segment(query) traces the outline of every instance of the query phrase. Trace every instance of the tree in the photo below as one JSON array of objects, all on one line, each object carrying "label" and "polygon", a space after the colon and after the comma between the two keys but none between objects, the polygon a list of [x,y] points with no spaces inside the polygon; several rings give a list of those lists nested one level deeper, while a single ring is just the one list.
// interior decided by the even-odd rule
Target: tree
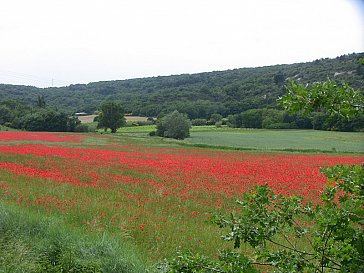
[{"label": "tree", "polygon": [[72,117],[68,117],[67,124],[67,130],[71,132],[75,132],[77,127],[81,125],[81,121],[75,116],[70,116]]},{"label": "tree", "polygon": [[111,129],[111,133],[115,133],[117,129],[125,125],[125,122],[124,111],[122,107],[119,103],[111,102],[106,102],[101,105],[100,110],[98,121],[98,128],[104,128],[106,131],[108,127],[109,128]]},{"label": "tree", "polygon": [[38,95],[37,100],[37,104],[36,102],[37,107],[41,108],[45,108],[46,107],[46,103],[43,95]]},{"label": "tree", "polygon": [[63,132],[68,131],[67,122],[68,124],[68,115],[62,112],[60,112],[47,108],[39,108],[38,110],[31,112],[24,116],[21,120],[21,124],[22,124],[21,128],[30,131],[42,131]]},{"label": "tree", "polygon": [[9,107],[5,105],[0,104],[0,124],[3,125],[10,125],[12,121],[15,117],[15,115]]},{"label": "tree", "polygon": [[258,129],[262,128],[262,118],[263,110],[261,109],[250,109],[246,111],[241,113],[242,118],[243,126],[247,128],[258,128]]},{"label": "tree", "polygon": [[276,85],[281,86],[282,86],[285,80],[285,77],[281,70],[274,76],[274,81]]},{"label": "tree", "polygon": [[209,124],[214,125],[222,120],[223,116],[221,114],[217,114],[215,113],[210,116]]},{"label": "tree", "polygon": [[174,112],[168,114],[162,118],[157,121],[157,129],[156,134],[163,137],[179,139],[183,139],[189,136],[189,130],[191,127],[191,123],[189,119],[183,114],[179,113],[176,109]]}]

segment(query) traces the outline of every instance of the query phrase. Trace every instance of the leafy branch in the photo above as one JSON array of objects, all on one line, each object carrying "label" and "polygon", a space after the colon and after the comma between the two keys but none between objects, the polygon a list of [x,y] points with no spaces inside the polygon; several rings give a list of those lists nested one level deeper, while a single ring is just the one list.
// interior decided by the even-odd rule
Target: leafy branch
[{"label": "leafy branch", "polygon": [[328,80],[324,82],[320,82],[305,86],[302,84],[291,81],[289,85],[286,87],[287,91],[285,95],[278,98],[278,101],[281,106],[292,113],[302,112],[306,115],[313,112],[321,112],[325,111],[333,118],[343,118],[347,120],[350,120],[359,115],[363,110],[364,104],[364,97],[360,92],[353,89],[345,82],[339,84],[332,80]]}]

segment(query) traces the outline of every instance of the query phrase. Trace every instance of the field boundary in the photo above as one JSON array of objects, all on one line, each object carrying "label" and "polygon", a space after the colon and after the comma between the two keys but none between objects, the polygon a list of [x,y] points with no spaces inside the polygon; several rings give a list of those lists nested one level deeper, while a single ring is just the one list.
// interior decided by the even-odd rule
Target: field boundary
[{"label": "field boundary", "polygon": [[182,146],[193,147],[197,148],[210,149],[231,150],[238,151],[253,151],[270,152],[268,151],[275,152],[282,152],[303,153],[315,153],[336,154],[362,154],[361,152],[345,151],[328,150],[312,149],[303,149],[289,148],[277,149],[265,148],[243,147],[239,147],[229,146],[219,145],[203,144],[199,144],[183,142],[179,142],[175,141],[177,142],[172,142]]}]

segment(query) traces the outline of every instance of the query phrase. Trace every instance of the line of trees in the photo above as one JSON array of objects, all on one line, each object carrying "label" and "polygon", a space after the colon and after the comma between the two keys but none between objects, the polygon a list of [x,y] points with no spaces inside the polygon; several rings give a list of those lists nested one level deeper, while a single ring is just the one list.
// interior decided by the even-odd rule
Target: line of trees
[{"label": "line of trees", "polygon": [[39,96],[38,98],[37,105],[34,107],[17,100],[11,100],[0,102],[0,124],[11,128],[32,131],[68,132],[75,132],[80,125],[78,117],[70,116],[64,112],[58,111],[46,106],[45,102],[43,97]]},{"label": "line of trees", "polygon": [[299,113],[290,113],[285,110],[266,108],[262,109],[249,109],[238,114],[230,115],[224,118],[221,114],[212,114],[209,119],[191,119],[192,125],[197,126],[212,125],[216,125],[217,127],[224,126],[235,128],[245,128],[268,129],[307,129],[322,130],[345,131],[359,131],[364,129],[364,117],[363,113],[360,113],[355,117],[349,120],[343,117],[332,118],[326,111],[307,113],[309,114]]},{"label": "line of trees", "polygon": [[322,130],[345,131],[359,131],[363,129],[364,125],[364,116],[362,112],[349,121],[343,117],[332,118],[327,112],[313,112],[308,114],[300,113],[290,113],[284,110],[272,109],[250,109],[239,114],[231,115],[225,120],[227,126],[236,128],[281,129],[307,129]]},{"label": "line of trees", "polygon": [[[169,113],[159,112],[160,123],[158,121],[156,135],[181,139],[189,136],[189,126],[194,125],[206,125],[227,126],[236,128],[279,129],[306,129],[348,131],[360,131],[364,129],[363,95],[344,82],[339,84],[334,81],[328,80],[321,83],[315,83],[307,86],[293,81],[286,88],[288,93],[278,99],[279,105],[274,108],[267,108],[249,109],[237,114],[229,115],[225,118],[216,108],[208,118],[195,118],[190,124],[189,117],[185,112],[173,111]],[[77,117],[72,117],[63,112],[47,107],[44,97],[39,95],[34,108],[20,101],[11,100],[0,102],[0,125],[32,131],[85,131]],[[116,133],[116,129],[125,125],[124,108],[120,102],[106,101],[99,107],[98,128],[110,128],[112,133]],[[207,109],[198,107],[195,111],[200,114]],[[275,77],[276,83],[281,85],[282,77]],[[171,124],[171,129],[166,129],[166,124]],[[340,102],[341,107],[332,107]],[[289,96],[296,98],[288,100]],[[325,104],[319,103],[325,99]],[[180,129],[179,133],[173,132]],[[353,111],[357,114],[352,115]]]}]

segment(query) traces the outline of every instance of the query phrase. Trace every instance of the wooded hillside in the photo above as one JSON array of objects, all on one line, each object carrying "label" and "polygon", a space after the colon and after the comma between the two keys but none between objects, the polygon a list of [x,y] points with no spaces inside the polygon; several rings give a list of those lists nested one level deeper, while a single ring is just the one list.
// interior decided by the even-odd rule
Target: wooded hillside
[{"label": "wooded hillside", "polygon": [[355,89],[364,91],[364,66],[360,66],[359,59],[364,57],[364,52],[355,54],[345,55],[332,59],[322,59],[311,62],[286,65],[278,65],[254,68],[245,68],[223,71],[144,78],[126,80],[97,82],[86,84],[79,84],[58,88],[40,88],[25,86],[8,85],[0,84],[0,101],[12,99],[21,100],[32,105],[36,104],[38,95],[44,96],[47,105],[69,113],[80,112],[91,113],[97,109],[102,101],[109,100],[118,100],[124,105],[126,112],[144,116],[156,116],[161,113],[165,113],[177,110],[188,115],[190,119],[201,118],[209,118],[214,112],[225,116],[242,112],[251,109],[276,107],[276,97],[284,93],[284,85],[290,79],[304,83],[310,83],[330,79],[340,82],[344,80]]}]

